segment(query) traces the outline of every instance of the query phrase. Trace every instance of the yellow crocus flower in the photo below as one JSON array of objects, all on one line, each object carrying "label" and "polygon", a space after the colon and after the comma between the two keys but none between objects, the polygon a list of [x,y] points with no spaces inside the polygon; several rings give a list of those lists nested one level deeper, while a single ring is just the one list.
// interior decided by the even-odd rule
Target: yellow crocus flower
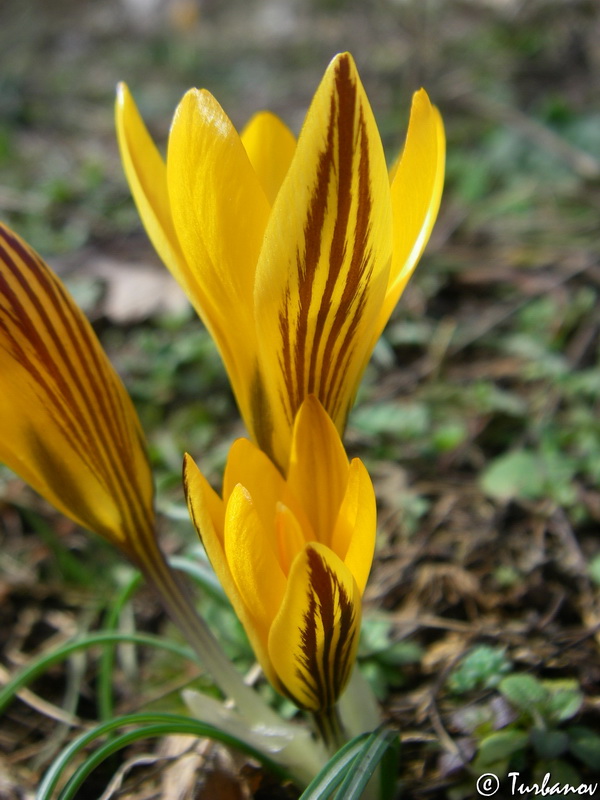
[{"label": "yellow crocus flower", "polygon": [[154,538],[153,483],[140,424],[128,394],[101,347],[91,327],[58,278],[30,246],[0,222],[0,459],[63,513],[87,529],[93,530],[123,549],[137,564],[146,564],[157,547]]},{"label": "yellow crocus flower", "polygon": [[262,668],[273,685],[300,707],[320,715],[334,707],[347,682],[354,664],[359,635],[362,597],[373,558],[376,524],[376,505],[371,479],[359,458],[349,462],[335,426],[316,397],[310,394],[301,405],[293,426],[291,453],[285,478],[265,454],[247,439],[236,440],[230,451],[224,477],[222,498],[212,489],[190,456],[185,456],[184,483],[190,513],[215,570],[246,631]]},{"label": "yellow crocus flower", "polygon": [[401,158],[388,174],[379,132],[352,57],[346,52],[335,57],[327,69],[308,112],[298,141],[278,118],[266,112],[256,115],[240,135],[209,91],[190,89],[178,106],[171,126],[166,163],[160,156],[125,85],[119,86],[116,110],[117,129],[124,168],[142,220],[159,255],[182,285],[216,342],[228,372],[241,414],[254,441],[282,469],[288,461],[294,420],[304,397],[315,393],[342,434],[362,373],[374,346],[421,255],[437,215],[444,174],[445,141],[441,117],[422,89],[414,95],[406,141]]}]

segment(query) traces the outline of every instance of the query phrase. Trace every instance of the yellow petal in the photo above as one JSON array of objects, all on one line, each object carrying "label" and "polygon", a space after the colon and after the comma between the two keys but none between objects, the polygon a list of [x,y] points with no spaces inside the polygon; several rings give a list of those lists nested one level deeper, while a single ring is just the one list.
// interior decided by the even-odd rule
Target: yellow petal
[{"label": "yellow petal", "polygon": [[212,488],[191,457],[186,452],[183,463],[183,480],[187,503],[191,518],[200,536],[204,539],[202,531],[206,531],[206,535],[212,540],[204,548],[214,550],[218,543],[222,549],[224,544],[225,503]]},{"label": "yellow petal", "polygon": [[288,492],[284,501],[294,510],[301,509],[308,521],[317,540],[329,546],[348,480],[348,460],[336,428],[318,400],[311,394],[302,404],[295,421],[291,454],[287,477]]},{"label": "yellow petal", "polygon": [[401,159],[393,172],[391,187],[394,227],[393,256],[388,285],[373,344],[380,334],[415,268],[429,238],[438,212],[443,186],[445,166],[445,138],[442,120],[438,110],[431,104],[425,91],[421,89],[414,94],[406,141]]},{"label": "yellow petal", "polygon": [[296,524],[301,524],[308,532],[310,528],[305,515],[295,498],[289,498],[285,482],[281,474],[265,454],[247,439],[238,439],[233,444],[228,455],[223,484],[223,498],[227,502],[237,484],[244,486],[252,497],[254,507],[264,529],[268,533],[272,547],[277,551],[280,546],[277,540],[280,534],[277,519],[277,509],[284,497],[293,505]]},{"label": "yellow petal", "polygon": [[140,115],[133,99],[126,85],[122,83],[118,86],[115,110],[117,136],[124,170],[137,208],[148,235],[161,259],[181,284],[187,289],[189,279],[187,266],[176,235],[171,216],[167,186],[166,166],[149,133]]},{"label": "yellow petal", "polygon": [[307,526],[303,529],[293,512],[282,503],[277,503],[275,522],[279,562],[285,575],[288,575],[291,565],[295,558],[308,542],[313,541],[312,533]]},{"label": "yellow petal", "polygon": [[365,467],[359,459],[353,459],[349,468],[347,489],[341,505],[330,546],[343,561],[353,575],[362,594],[365,588],[372,564],[376,538],[376,503],[374,491],[370,477]]},{"label": "yellow petal", "polygon": [[388,281],[392,244],[392,225],[389,180],[380,138],[368,101],[350,54],[341,54],[332,61],[317,91],[306,118],[290,168],[273,206],[256,274],[255,307],[266,400],[271,418],[271,438],[260,443],[281,466],[287,463],[294,417],[306,394],[316,393],[341,432],[358,384]]},{"label": "yellow petal", "polygon": [[242,438],[235,441],[231,447],[228,457],[223,482],[223,498],[227,502],[237,484],[243,485],[251,495],[258,513],[264,525],[273,528],[276,504],[282,499],[285,489],[285,483],[282,476],[266,455],[247,439]]},{"label": "yellow petal", "polygon": [[240,606],[244,613],[244,607],[228,566],[224,550],[224,539],[225,505],[212,488],[191,457],[185,453],[183,465],[183,485],[190,516],[206,551],[210,561],[227,595],[237,611]]},{"label": "yellow petal", "polygon": [[168,145],[167,176],[170,202],[175,230],[193,275],[198,308],[222,355],[241,411],[248,427],[252,431],[252,414],[249,396],[257,370],[256,359],[256,342],[252,299],[255,271],[270,207],[237,132],[216,100],[206,91],[190,90],[184,97],[175,114]]},{"label": "yellow petal", "polygon": [[277,679],[270,664],[267,649],[268,630],[253,616],[241,595],[226,558],[224,544],[225,507],[223,503],[210,486],[191,457],[186,454],[183,468],[184,488],[190,516],[202,541],[210,561],[250,641],[251,645],[269,680],[277,686]]},{"label": "yellow petal", "polygon": [[[298,535],[302,537],[302,544],[314,538],[311,525],[302,506],[303,494],[299,499],[289,490],[283,477],[267,456],[257,447],[247,439],[238,439],[233,444],[228,455],[223,484],[223,499],[227,501],[238,483],[244,486],[251,496],[254,506],[264,528],[268,533],[275,549],[279,549],[278,538],[281,532],[276,520],[277,510],[283,501],[288,504],[290,513],[294,520],[290,525],[299,525]],[[294,531],[290,530],[293,541],[295,541]],[[293,550],[294,557],[300,546]],[[290,543],[286,550],[295,545]],[[311,488],[307,493],[312,497]]]},{"label": "yellow petal", "polygon": [[290,165],[296,146],[296,139],[288,127],[275,115],[269,112],[260,112],[251,118],[241,134],[241,139],[253,167],[258,176],[267,198],[272,205]]},{"label": "yellow petal", "polygon": [[238,590],[251,615],[256,620],[260,630],[267,631],[279,610],[285,590],[286,581],[278,560],[273,534],[275,525],[274,508],[271,526],[273,533],[266,531],[253,504],[253,499],[245,488],[238,484],[232,493],[227,504],[225,520],[225,556]]},{"label": "yellow petal", "polygon": [[345,687],[355,661],[360,629],[361,603],[359,590],[349,570],[335,554],[325,546],[316,543],[308,545],[297,557],[290,570],[285,597],[279,613],[271,626],[268,645],[270,658],[284,693],[299,706],[315,712],[332,707]]},{"label": "yellow petal", "polygon": [[116,543],[138,562],[145,549],[157,550],[153,537],[153,495],[152,478],[136,413],[121,382],[108,361],[91,328],[56,276],[26,243],[0,223],[0,460],[22,476],[30,485],[70,518]]}]

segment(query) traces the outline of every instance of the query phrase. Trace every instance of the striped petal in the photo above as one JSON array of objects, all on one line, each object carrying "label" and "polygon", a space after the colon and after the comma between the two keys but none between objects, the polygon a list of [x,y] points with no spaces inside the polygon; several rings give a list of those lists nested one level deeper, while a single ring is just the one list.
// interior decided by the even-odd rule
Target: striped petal
[{"label": "striped petal", "polygon": [[287,126],[275,115],[269,112],[260,112],[252,117],[240,135],[251,163],[260,181],[266,196],[272,206],[289,168],[296,146],[296,139]]},{"label": "striped petal", "polygon": [[286,464],[290,446],[293,420],[304,397],[312,392],[319,398],[339,430],[343,429],[371,343],[372,333],[388,282],[392,244],[392,225],[389,180],[380,138],[363,88],[350,54],[341,54],[332,61],[310,107],[288,174],[279,192],[272,211],[256,273],[254,301],[263,379],[260,397],[255,390],[254,403],[268,423],[263,426],[259,443],[281,466]]},{"label": "striped petal", "polygon": [[439,208],[443,186],[445,166],[445,137],[442,119],[436,107],[431,104],[425,91],[421,89],[414,95],[405,146],[400,160],[392,171],[391,192],[393,212],[393,257],[385,299],[372,341],[373,347],[390,316],[418,262],[430,236]]},{"label": "striped petal", "polygon": [[256,341],[252,301],[255,270],[270,209],[267,199],[237,132],[218,103],[207,91],[191,90],[184,96],[175,114],[169,140],[167,163],[168,190],[175,231],[193,275],[197,306],[222,355],[242,414],[249,429],[253,430],[249,392],[256,373]]},{"label": "striped petal", "polygon": [[345,687],[353,667],[358,644],[361,610],[360,593],[350,571],[334,553],[325,546],[315,543],[308,545],[296,558],[291,567],[285,597],[281,608],[271,627],[268,645],[270,659],[284,693],[300,707],[314,711],[322,711],[333,706]]},{"label": "striped petal", "polygon": [[25,242],[0,223],[0,458],[57,508],[83,526],[97,532],[121,547],[137,562],[146,560],[145,551],[155,552],[152,479],[139,422],[128,395],[101,348],[91,327],[54,274]]}]

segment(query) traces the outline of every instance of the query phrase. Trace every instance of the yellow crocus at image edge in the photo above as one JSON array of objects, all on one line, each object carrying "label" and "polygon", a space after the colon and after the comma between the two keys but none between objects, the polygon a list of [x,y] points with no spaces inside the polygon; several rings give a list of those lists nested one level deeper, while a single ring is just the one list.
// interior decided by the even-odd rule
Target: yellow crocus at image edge
[{"label": "yellow crocus at image edge", "polygon": [[182,286],[216,342],[228,372],[238,405],[252,439],[282,470],[288,462],[294,419],[303,400],[309,393],[318,397],[341,435],[362,374],[374,346],[415,267],[430,236],[440,202],[444,175],[445,141],[442,119],[423,89],[415,92],[403,154],[388,172],[377,125],[351,55],[343,52],[332,60],[314,96],[298,140],[275,115],[263,111],[252,118],[240,135],[210,91],[191,89],[176,109],[170,133],[166,161],[160,156],[124,83],[118,88],[116,122],[124,170],[144,225],[158,253]]},{"label": "yellow crocus at image edge", "polygon": [[138,564],[151,566],[156,546],[154,536],[153,482],[141,427],[128,394],[101,347],[91,327],[56,276],[34,250],[7,226],[0,224],[0,459],[67,516],[119,546]]},{"label": "yellow crocus at image edge", "polygon": [[190,513],[213,566],[249,638],[263,670],[274,687],[301,707],[317,714],[333,707],[343,692],[354,665],[359,638],[362,598],[374,554],[376,523],[376,504],[371,480],[360,459],[348,460],[337,430],[318,400],[310,394],[300,407],[294,423],[290,459],[284,478],[268,457],[247,439],[238,439],[231,447],[224,476],[222,498],[213,490],[189,455],[184,460],[184,484]]}]

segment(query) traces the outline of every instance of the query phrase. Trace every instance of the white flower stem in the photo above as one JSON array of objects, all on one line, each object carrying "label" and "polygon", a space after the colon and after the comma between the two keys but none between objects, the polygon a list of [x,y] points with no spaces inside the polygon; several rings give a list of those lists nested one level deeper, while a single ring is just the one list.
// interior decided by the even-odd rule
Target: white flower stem
[{"label": "white flower stem", "polygon": [[177,576],[158,551],[154,558],[149,558],[147,553],[140,566],[145,576],[157,592],[166,611],[182,632],[217,685],[225,696],[232,699],[241,714],[249,720],[267,725],[281,723],[280,718],[260,697],[256,692],[245,684],[241,676],[227,657],[216,639],[204,621],[195,610],[188,588],[182,576]]}]

